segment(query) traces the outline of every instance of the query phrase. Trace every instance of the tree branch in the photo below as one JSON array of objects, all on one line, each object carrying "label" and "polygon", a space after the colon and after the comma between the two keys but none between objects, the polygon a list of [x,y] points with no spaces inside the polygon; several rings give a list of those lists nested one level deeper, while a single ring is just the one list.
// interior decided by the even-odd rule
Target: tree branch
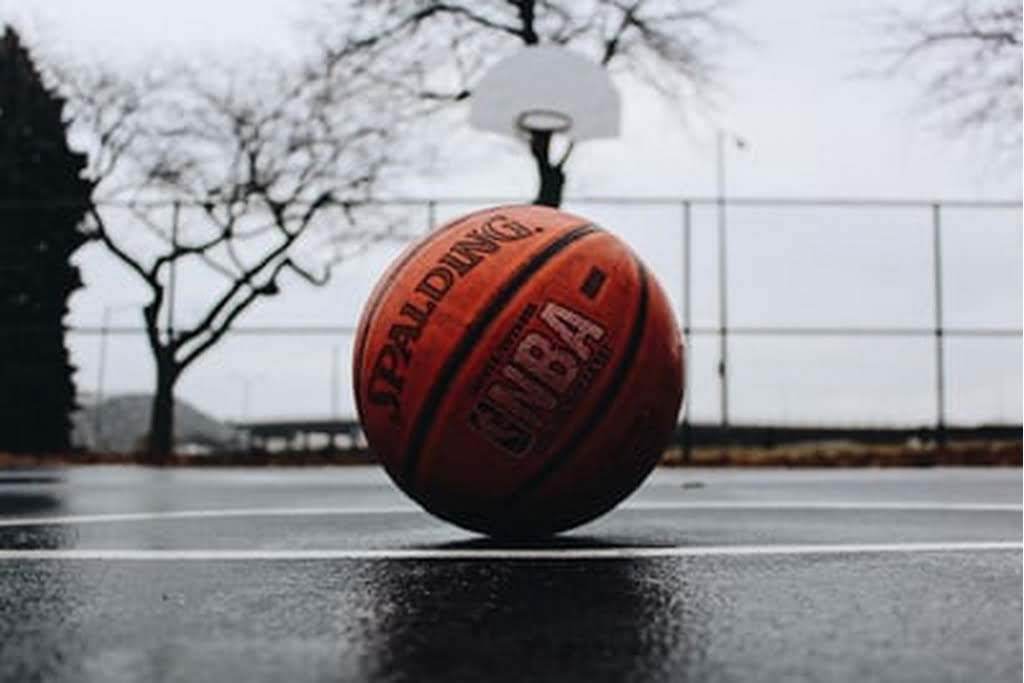
[{"label": "tree branch", "polygon": [[89,213],[96,225],[94,236],[99,238],[108,250],[133,271],[155,291],[161,288],[159,282],[134,258],[119,246],[111,237],[103,219],[98,210],[94,206],[89,208]]}]

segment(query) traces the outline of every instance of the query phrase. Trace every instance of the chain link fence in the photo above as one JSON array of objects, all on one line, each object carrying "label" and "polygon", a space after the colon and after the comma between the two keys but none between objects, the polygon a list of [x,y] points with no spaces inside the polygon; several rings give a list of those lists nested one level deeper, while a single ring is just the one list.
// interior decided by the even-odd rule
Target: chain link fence
[{"label": "chain link fence", "polygon": [[[754,428],[762,439],[766,430],[835,434],[906,430],[940,440],[966,429],[1018,429],[1021,422],[1022,286],[1021,203],[1013,201],[948,201],[749,198],[681,198],[576,197],[564,205],[624,238],[643,257],[674,303],[689,351],[687,402],[680,419],[682,442],[744,438]],[[184,375],[177,396],[224,423],[336,422],[348,426],[355,419],[347,365],[358,312],[376,277],[406,240],[471,209],[513,201],[497,198],[391,199],[368,206],[378,229],[349,239],[333,230],[344,218],[327,212],[306,253],[314,261],[334,249],[345,248],[329,285],[320,289],[289,279],[279,294],[240,316],[221,342]],[[139,312],[148,295],[134,276],[96,242],[76,254],[86,287],[72,297],[67,333],[82,404],[98,406],[87,421],[94,447],[110,447],[120,426],[104,423],[102,406],[113,397],[151,393],[153,369]],[[222,282],[208,264],[197,261],[176,267],[166,284],[172,303],[159,323],[167,336],[197,321]],[[132,249],[145,253],[170,237],[140,220],[137,207],[128,204],[99,206]],[[182,244],[210,207],[167,203],[164,209],[182,217]]]}]

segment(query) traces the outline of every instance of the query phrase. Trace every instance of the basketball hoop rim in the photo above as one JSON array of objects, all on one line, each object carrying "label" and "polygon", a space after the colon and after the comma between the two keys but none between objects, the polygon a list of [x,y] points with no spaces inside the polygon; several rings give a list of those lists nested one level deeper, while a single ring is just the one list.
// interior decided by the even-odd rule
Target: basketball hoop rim
[{"label": "basketball hoop rim", "polygon": [[529,109],[518,114],[515,121],[518,130],[528,133],[543,132],[556,133],[564,133],[572,128],[573,118],[565,112],[552,109]]}]

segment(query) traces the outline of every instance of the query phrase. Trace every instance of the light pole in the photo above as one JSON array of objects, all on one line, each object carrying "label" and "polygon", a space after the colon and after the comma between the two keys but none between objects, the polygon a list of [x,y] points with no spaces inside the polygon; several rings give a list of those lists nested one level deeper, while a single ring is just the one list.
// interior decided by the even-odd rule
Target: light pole
[{"label": "light pole", "polygon": [[720,342],[718,372],[720,379],[720,406],[722,427],[727,428],[729,424],[728,363],[728,348],[727,337],[728,331],[727,280],[727,218],[726,157],[727,143],[731,143],[739,150],[746,149],[747,143],[743,138],[727,130],[718,129],[716,139],[717,196],[716,194],[719,269],[718,291],[719,297],[719,338]]}]

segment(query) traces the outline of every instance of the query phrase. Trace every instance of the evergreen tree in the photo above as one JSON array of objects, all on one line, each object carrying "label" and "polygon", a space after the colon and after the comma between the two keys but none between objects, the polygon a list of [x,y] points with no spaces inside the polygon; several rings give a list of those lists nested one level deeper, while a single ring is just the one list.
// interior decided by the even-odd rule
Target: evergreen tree
[{"label": "evergreen tree", "polygon": [[85,156],[69,149],[63,116],[64,100],[47,88],[15,31],[7,26],[0,42],[0,451],[27,452],[51,452],[67,450],[70,438],[70,414],[76,407],[72,368],[64,341],[64,319],[70,294],[82,284],[78,269],[70,263],[70,256],[87,238],[78,228],[89,206],[93,183],[81,177],[86,163]]}]

